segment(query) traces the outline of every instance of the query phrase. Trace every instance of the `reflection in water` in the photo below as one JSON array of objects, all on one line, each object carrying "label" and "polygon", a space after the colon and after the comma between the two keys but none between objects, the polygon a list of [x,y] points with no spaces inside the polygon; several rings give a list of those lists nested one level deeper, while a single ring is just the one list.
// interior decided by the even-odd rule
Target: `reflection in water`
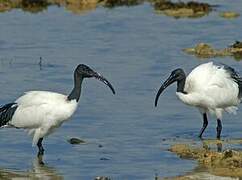
[{"label": "reflection in water", "polygon": [[39,69],[42,70],[42,58],[41,56],[38,64],[39,64]]},{"label": "reflection in water", "polygon": [[[218,140],[214,140],[214,143],[213,144],[217,146],[216,147],[217,152],[222,152],[222,146],[223,148],[222,141]],[[212,144],[210,141],[211,144],[209,144],[208,140],[203,140],[202,142],[202,146],[205,150],[209,150],[213,147],[211,147]]]},{"label": "reflection in water", "polygon": [[222,143],[220,142],[218,143],[217,144],[217,152],[222,152]]},{"label": "reflection in water", "polygon": [[[198,166],[184,176],[181,176],[181,179],[220,179],[224,176],[228,176],[233,177],[228,179],[238,179],[238,177],[242,177],[241,168],[241,160],[242,152],[238,150],[234,150],[230,148],[226,150],[222,151],[223,147],[224,140],[219,140],[202,140],[202,147],[198,144],[193,143],[192,145],[182,144],[177,144],[172,146],[171,152],[175,152],[180,158],[187,159],[197,160]],[[230,141],[226,141],[227,144]],[[171,178],[174,179],[176,178]],[[224,178],[227,179],[229,178]]]},{"label": "reflection in water", "polygon": [[0,179],[12,180],[29,179],[53,180],[60,180],[65,179],[60,175],[59,175],[57,171],[52,167],[47,166],[39,163],[39,159],[37,158],[33,160],[33,165],[32,169],[31,169],[24,171],[11,170],[9,169],[0,168]]}]

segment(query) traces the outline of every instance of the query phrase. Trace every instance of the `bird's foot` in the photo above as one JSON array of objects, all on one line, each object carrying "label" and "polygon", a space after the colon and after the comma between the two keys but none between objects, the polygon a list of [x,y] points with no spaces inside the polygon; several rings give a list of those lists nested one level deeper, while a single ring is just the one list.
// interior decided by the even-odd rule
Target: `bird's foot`
[{"label": "bird's foot", "polygon": [[201,136],[203,135],[199,135],[198,137],[200,140],[204,140],[205,139]]},{"label": "bird's foot", "polygon": [[43,155],[39,155],[38,153],[38,163],[41,165],[45,165],[45,163],[43,161]]}]

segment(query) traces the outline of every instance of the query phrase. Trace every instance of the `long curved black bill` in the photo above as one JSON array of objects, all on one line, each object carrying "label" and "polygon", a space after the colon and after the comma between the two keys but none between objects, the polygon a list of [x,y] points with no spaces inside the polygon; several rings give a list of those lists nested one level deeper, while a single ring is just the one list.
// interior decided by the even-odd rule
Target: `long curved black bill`
[{"label": "long curved black bill", "polygon": [[170,76],[161,86],[157,93],[155,100],[155,108],[157,106],[158,100],[161,94],[168,86],[174,82],[175,82],[175,81],[174,77]]},{"label": "long curved black bill", "polygon": [[111,90],[114,95],[115,93],[115,91],[113,87],[109,81],[101,75],[99,73],[95,73],[94,77],[102,82],[108,86]]}]

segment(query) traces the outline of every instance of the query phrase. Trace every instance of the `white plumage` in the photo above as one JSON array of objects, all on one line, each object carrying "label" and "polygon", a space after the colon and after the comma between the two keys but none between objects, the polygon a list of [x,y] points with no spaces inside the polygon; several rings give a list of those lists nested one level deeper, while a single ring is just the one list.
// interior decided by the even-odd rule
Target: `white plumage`
[{"label": "white plumage", "polygon": [[188,93],[186,94],[180,92],[176,92],[178,98],[186,104],[198,107],[203,113],[208,111],[216,114],[217,118],[222,118],[222,112],[225,110],[229,112],[235,112],[232,110],[236,110],[241,100],[238,96],[239,94],[239,89],[238,85],[231,77],[228,71],[223,68],[223,66],[216,66],[211,62],[209,63],[203,64],[193,69],[191,73],[187,76],[185,84],[184,91]]},{"label": "white plumage", "polygon": [[62,123],[70,118],[75,111],[77,107],[77,101],[75,100],[68,101],[66,95],[64,95],[52,92],[44,91],[30,91],[16,100],[15,103],[17,103],[18,107],[15,112],[11,120],[8,124],[15,127],[20,128],[28,129],[33,136],[33,145],[36,145],[40,137],[44,137],[52,133],[55,128],[59,127]]},{"label": "white plumage", "polygon": [[212,62],[202,64],[193,69],[187,77],[182,69],[177,69],[173,71],[168,79],[164,83],[159,90],[157,94],[155,103],[157,106],[157,102],[160,95],[165,88],[174,82],[177,82],[177,90],[176,94],[181,101],[188,105],[194,106],[198,108],[204,117],[204,123],[199,136],[201,137],[203,132],[207,126],[207,117],[206,113],[211,113],[216,115],[218,123],[217,130],[217,138],[220,138],[220,135],[222,128],[221,120],[223,111],[226,111],[230,113],[235,113],[239,104],[240,104],[241,100],[242,81],[240,77],[236,71],[232,68],[226,65],[216,65]]},{"label": "white plumage", "polygon": [[17,99],[14,103],[10,103],[0,107],[0,127],[11,127],[27,129],[32,136],[33,134],[33,145],[37,145],[39,149],[38,156],[43,155],[44,153],[44,149],[42,145],[42,140],[60,126],[63,122],[68,120],[76,110],[79,100],[81,92],[81,86],[84,78],[89,78],[93,77],[101,81],[107,85],[112,90],[113,94],[116,94],[111,84],[104,77],[87,66],[83,64],[79,64],[76,68],[74,72],[74,87],[69,95],[65,95],[53,92],[43,91],[30,91],[26,93],[22,96]]}]

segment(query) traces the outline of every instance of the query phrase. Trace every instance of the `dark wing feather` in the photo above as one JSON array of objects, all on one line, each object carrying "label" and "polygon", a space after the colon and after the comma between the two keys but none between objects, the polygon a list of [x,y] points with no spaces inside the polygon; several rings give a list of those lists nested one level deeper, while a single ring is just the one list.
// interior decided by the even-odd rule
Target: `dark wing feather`
[{"label": "dark wing feather", "polygon": [[231,67],[227,65],[223,64],[223,68],[228,72],[233,80],[237,83],[239,88],[239,92],[238,97],[241,98],[242,98],[242,79],[239,74],[240,73],[238,73]]},{"label": "dark wing feather", "polygon": [[18,107],[16,103],[11,103],[7,104],[3,105],[5,106],[0,107],[0,127],[4,126],[5,125],[11,120],[13,116],[15,111],[16,111],[17,107]]}]

